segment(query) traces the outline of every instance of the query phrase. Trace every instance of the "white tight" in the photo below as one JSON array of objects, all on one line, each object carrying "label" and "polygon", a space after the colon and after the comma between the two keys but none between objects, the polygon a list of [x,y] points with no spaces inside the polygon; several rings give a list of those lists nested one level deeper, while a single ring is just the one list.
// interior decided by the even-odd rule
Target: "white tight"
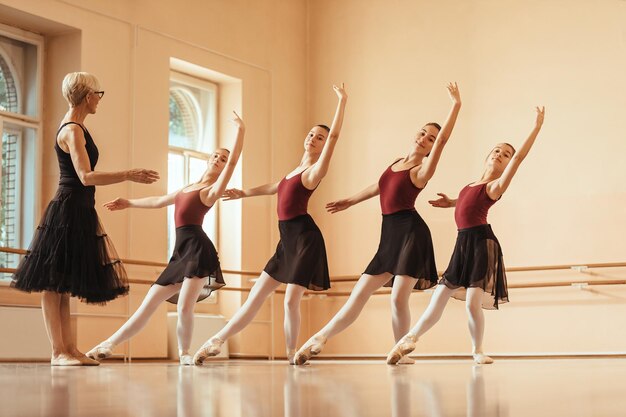
[{"label": "white tight", "polygon": [[207,278],[185,278],[182,284],[163,286],[156,284],[151,287],[139,308],[133,314],[107,341],[115,345],[117,345],[129,339],[138,333],[148,322],[161,303],[180,291],[177,307],[178,313],[177,333],[178,339],[179,349],[184,352],[188,351],[190,346],[193,329],[193,310],[198,297],[205,283]]},{"label": "white tight", "polygon": [[185,355],[189,350],[193,333],[194,317],[194,308],[198,298],[205,284],[207,278],[202,279],[188,279],[184,280],[177,304],[178,319],[177,322],[177,335],[179,350]]},{"label": "white tight", "polygon": [[284,332],[287,351],[295,350],[299,334],[301,321],[300,306],[301,299],[307,288],[293,284],[289,284],[288,283],[284,301],[284,311],[285,315],[284,324]]},{"label": "white tight", "polygon": [[271,277],[263,271],[256,283],[252,287],[249,295],[243,305],[240,307],[232,318],[215,336],[224,341],[241,331],[249,324],[259,311],[263,303],[266,299],[281,283]]},{"label": "white tight", "polygon": [[363,274],[356,283],[347,301],[335,315],[318,333],[327,338],[331,338],[345,329],[356,320],[364,307],[366,302],[375,291],[383,286],[391,278],[391,274],[385,273],[386,274],[374,275]]},{"label": "white tight", "polygon": [[468,315],[468,325],[473,345],[473,353],[482,353],[482,347],[485,325],[484,315],[482,307],[482,301],[484,293],[484,290],[480,288],[468,288],[467,292],[466,307]]},{"label": "white tight", "polygon": [[[466,306],[468,317],[468,324],[470,333],[472,340],[474,353],[478,353],[482,352],[482,344],[484,332],[484,315],[482,309],[482,299],[484,294],[484,290],[480,288],[467,288]],[[433,295],[427,308],[416,324],[409,332],[419,338],[437,323],[441,317],[449,298],[459,289],[451,289],[444,285],[438,285]]]},{"label": "white tight", "polygon": [[407,276],[402,276],[400,275],[395,277],[392,289],[391,298],[392,325],[395,341],[398,341],[409,331],[411,322],[411,315],[409,305],[409,298],[416,283],[417,279]]},{"label": "white tight", "polygon": [[[227,324],[214,336],[224,341],[243,330],[254,318],[269,295],[271,295],[282,283],[269,276],[266,272],[262,272],[258,280],[253,286],[247,299]],[[288,284],[287,287],[284,302],[284,309],[285,313],[284,324],[284,330],[287,350],[295,349],[300,329],[301,320],[300,307],[301,300],[306,288],[295,284]]]},{"label": "white tight", "polygon": [[[391,279],[392,275],[387,273],[376,275],[363,274],[357,282],[346,302],[325,327],[321,329],[318,333],[327,338],[330,338],[343,331],[357,319],[367,302],[374,292],[380,288]],[[394,279],[391,296],[392,325],[394,336],[396,342],[406,335],[410,327],[411,315],[409,305],[409,299],[417,279],[409,276],[397,275]]]}]

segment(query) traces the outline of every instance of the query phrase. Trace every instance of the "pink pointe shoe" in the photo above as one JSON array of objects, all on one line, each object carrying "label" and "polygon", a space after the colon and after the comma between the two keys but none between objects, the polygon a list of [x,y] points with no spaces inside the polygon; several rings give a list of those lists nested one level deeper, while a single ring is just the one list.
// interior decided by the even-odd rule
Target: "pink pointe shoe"
[{"label": "pink pointe shoe", "polygon": [[409,333],[400,339],[389,353],[387,357],[387,364],[391,364],[395,365],[405,356],[412,352],[416,348],[417,337],[414,335]]},{"label": "pink pointe shoe", "polygon": [[202,346],[195,354],[193,358],[194,365],[202,365],[205,359],[209,357],[217,356],[221,351],[221,347],[224,341],[217,337],[213,337],[206,342]]},{"label": "pink pointe shoe", "polygon": [[94,360],[102,360],[107,358],[113,355],[113,348],[114,348],[113,344],[107,341],[104,341],[99,344],[86,353],[86,356]]},{"label": "pink pointe shoe", "polygon": [[480,364],[491,364],[495,361],[492,358],[486,355],[482,352],[474,352],[473,355],[473,359],[475,363]]},{"label": "pink pointe shoe", "polygon": [[327,340],[327,338],[319,334],[316,334],[309,339],[298,351],[295,355],[294,361],[296,365],[304,365],[312,357],[320,353]]}]

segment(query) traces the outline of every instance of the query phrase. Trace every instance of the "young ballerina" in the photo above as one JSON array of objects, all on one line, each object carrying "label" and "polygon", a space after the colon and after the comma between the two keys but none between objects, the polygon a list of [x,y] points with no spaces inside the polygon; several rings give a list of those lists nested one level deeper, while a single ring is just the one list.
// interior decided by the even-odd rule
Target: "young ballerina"
[{"label": "young ballerina", "polygon": [[207,212],[223,194],[236,166],[242,150],[245,130],[244,123],[235,112],[233,121],[237,127],[237,134],[232,154],[226,149],[218,149],[209,158],[208,167],[199,181],[167,195],[133,199],[118,198],[103,205],[111,211],[129,208],[160,208],[173,204],[175,208],[176,241],[172,256],[167,266],[151,288],[138,309],[118,331],[89,351],[86,356],[100,361],[110,356],[115,346],[131,338],[143,328],[161,303],[166,300],[177,304],[178,316],[177,331],[180,365],[193,365],[189,351],[193,329],[193,312],[195,303],[208,297],[212,291],[225,286],[216,249],[201,227]]},{"label": "young ballerina", "polygon": [[330,288],[330,283],[325,246],[322,234],[307,211],[308,200],[327,172],[342,126],[347,96],[342,83],[342,87],[332,86],[338,97],[338,104],[331,128],[321,125],[314,126],[304,140],[304,154],[299,165],[278,183],[271,183],[247,190],[226,190],[226,200],[278,193],[277,212],[278,210],[280,238],[275,254],[269,261],[257,281],[252,288],[246,301],[223,329],[206,341],[194,356],[194,364],[201,365],[206,358],[219,354],[224,341],[244,329],[258,312],[266,298],[282,283],[287,284],[284,302],[285,315],[284,328],[288,361],[292,363],[300,327],[300,301],[306,289],[320,291]]},{"label": "young ballerina", "polygon": [[434,207],[455,207],[455,219],[458,229],[458,236],[449,265],[432,297],[428,307],[416,325],[406,335],[401,338],[387,356],[387,364],[396,364],[406,355],[415,349],[417,340],[439,320],[450,296],[465,301],[469,319],[469,328],[472,340],[474,361],[479,364],[490,364],[494,360],[483,353],[482,345],[484,330],[484,318],[482,308],[497,309],[499,303],[508,302],[507,285],[501,247],[486,219],[489,208],[499,200],[510,184],[520,165],[532,147],[543,123],[545,110],[538,107],[535,126],[517,153],[509,143],[499,143],[488,155],[484,172],[480,180],[464,187],[456,200],[448,198],[445,194],[439,193],[440,199],[429,201]]},{"label": "young ballerina", "polygon": [[[429,228],[414,208],[416,198],[433,176],[444,148],[451,134],[461,107],[461,100],[457,84],[449,83],[447,89],[452,101],[452,107],[442,129],[437,123],[428,123],[422,128],[413,141],[410,153],[404,158],[398,159],[385,170],[377,183],[370,186],[350,198],[327,203],[327,210],[332,213],[339,212],[379,194],[383,218],[381,235],[378,251],[356,284],[345,304],[326,326],[308,340],[297,353],[295,359],[296,364],[301,365],[320,352],[327,340],[345,329],[356,320],[371,295],[383,285],[392,287],[392,325],[396,342],[407,333],[410,323],[409,296],[413,290],[425,290],[437,284],[437,273],[431,236]],[[402,363],[413,364],[413,359],[407,358]]]},{"label": "young ballerina", "polygon": [[136,169],[114,172],[95,171],[100,152],[84,123],[88,115],[96,114],[100,102],[104,94],[95,75],[84,72],[76,72],[65,75],[61,90],[69,106],[57,132],[54,149],[59,163],[60,178],[57,192],[45,210],[27,253],[15,272],[11,286],[26,292],[42,292],[41,303],[44,321],[52,349],[51,366],[100,365],[97,361],[88,358],[77,349],[70,319],[70,297],[78,297],[84,302],[102,304],[128,292],[128,283],[125,270],[119,259],[111,241],[103,229],[95,209],[95,195],[96,187],[128,181],[150,184],[159,178],[158,173],[152,170]]}]

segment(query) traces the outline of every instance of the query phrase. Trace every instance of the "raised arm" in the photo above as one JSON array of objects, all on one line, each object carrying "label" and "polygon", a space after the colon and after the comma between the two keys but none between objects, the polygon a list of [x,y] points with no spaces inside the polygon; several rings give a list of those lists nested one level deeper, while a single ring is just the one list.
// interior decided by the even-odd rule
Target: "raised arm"
[{"label": "raised arm", "polygon": [[118,198],[103,204],[104,207],[111,211],[121,210],[129,208],[141,208],[152,209],[161,208],[173,204],[176,196],[180,190],[166,195],[148,197],[137,199],[132,199]]},{"label": "raised arm", "polygon": [[112,172],[92,171],[89,159],[85,146],[86,143],[83,130],[77,125],[72,124],[64,128],[60,138],[60,142],[67,145],[72,161],[75,170],[82,184],[86,186],[102,185],[106,185],[129,181],[148,184],[152,183],[159,179],[159,174],[155,171],[144,169],[133,169],[124,171]]},{"label": "raised arm", "polygon": [[210,190],[206,198],[203,198],[203,203],[208,206],[212,206],[224,193],[227,185],[231,178],[242,151],[245,131],[245,126],[242,120],[237,113],[233,111],[234,116],[233,121],[237,128],[235,143],[227,164]]},{"label": "raised arm", "polygon": [[327,140],[323,148],[319,159],[305,175],[307,175],[307,182],[316,186],[325,176],[328,170],[333,153],[340,134],[343,122],[345,107],[347,100],[347,95],[342,82],[341,87],[333,85],[333,88],[338,97],[338,102],[335,114],[328,136]]},{"label": "raised arm", "polygon": [[543,124],[545,112],[545,107],[536,107],[536,121],[533,129],[521,147],[513,156],[500,178],[488,184],[487,189],[487,193],[489,197],[495,200],[499,199],[509,186],[521,163],[525,159],[533,145]]},{"label": "raised arm", "polygon": [[457,199],[450,199],[446,194],[442,193],[437,193],[437,195],[441,197],[440,198],[435,200],[431,200],[427,201],[434,207],[441,208],[446,208],[455,207],[457,202]]},{"label": "raised arm", "polygon": [[345,199],[337,200],[326,204],[326,208],[328,212],[333,213],[345,210],[350,207],[361,202],[376,196],[380,194],[379,184],[377,183],[371,185],[349,198]]},{"label": "raised arm", "polygon": [[456,83],[448,83],[447,88],[449,94],[452,101],[452,106],[445,122],[437,136],[430,154],[416,174],[417,181],[415,185],[422,188],[427,184],[434,174],[444,148],[451,134],[457,119],[461,106],[461,100],[458,85]]}]

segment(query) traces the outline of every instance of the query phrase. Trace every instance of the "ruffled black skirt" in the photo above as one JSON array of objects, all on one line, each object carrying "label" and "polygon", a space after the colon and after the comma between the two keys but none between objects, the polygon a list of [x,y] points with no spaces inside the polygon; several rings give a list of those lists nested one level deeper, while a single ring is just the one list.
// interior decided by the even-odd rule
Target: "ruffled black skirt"
[{"label": "ruffled black skirt", "polygon": [[300,285],[310,290],[321,291],[330,288],[330,279],[324,240],[321,232],[310,215],[306,214],[286,221],[279,221],[280,240],[277,246],[276,252],[266,265],[264,271],[273,278],[283,283]]},{"label": "ruffled black skirt", "polygon": [[509,302],[506,276],[502,253],[500,245],[492,230],[490,225],[486,224],[459,230],[454,250],[448,267],[439,283],[452,289],[463,288],[452,296],[461,300],[466,300],[466,289],[475,287],[484,289],[484,297],[482,305],[483,309],[498,309],[498,304]]},{"label": "ruffled black skirt", "polygon": [[95,187],[76,187],[60,186],[55,196],[46,209],[26,255],[20,263],[10,285],[22,291],[31,292],[49,291],[69,294],[89,303],[104,303],[129,292],[127,276],[111,241],[101,226],[95,207]]},{"label": "ruffled black skirt", "polygon": [[[188,225],[176,228],[176,235],[175,248],[167,266],[155,283],[163,286],[181,283],[186,279],[208,278],[199,296],[197,301],[204,300],[214,291],[225,285],[217,252],[213,244],[200,225]],[[166,301],[176,304],[178,300],[179,294],[175,294]]]},{"label": "ruffled black skirt", "polygon": [[[389,273],[393,275],[404,275],[418,279],[413,289],[424,290],[437,285],[438,278],[434,255],[433,244],[429,228],[419,214],[414,210],[407,210],[391,214],[383,215],[380,244],[375,256],[365,270],[365,274],[374,275]],[[394,277],[384,286],[393,286]]]}]

